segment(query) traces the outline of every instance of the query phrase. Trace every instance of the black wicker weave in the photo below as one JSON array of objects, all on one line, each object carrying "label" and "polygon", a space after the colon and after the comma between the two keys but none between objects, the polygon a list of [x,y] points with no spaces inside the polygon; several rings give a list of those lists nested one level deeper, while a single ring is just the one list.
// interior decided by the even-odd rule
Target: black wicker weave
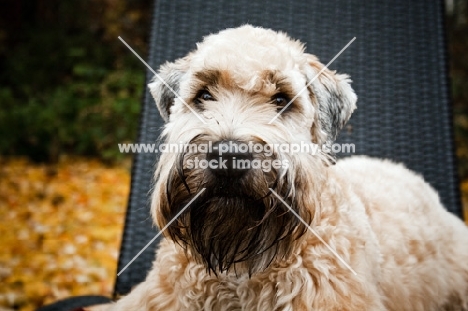
[{"label": "black wicker weave", "polygon": [[[318,56],[325,64],[355,35],[357,40],[331,65],[331,69],[350,74],[354,82],[353,86],[359,98],[358,107],[345,130],[340,134],[339,141],[356,144],[356,153],[392,159],[403,162],[410,168],[422,174],[439,192],[443,202],[450,211],[461,216],[461,211],[454,164],[451,119],[447,82],[443,11],[442,3],[422,0],[418,1],[353,1],[349,0],[327,1],[262,1],[240,0],[236,1],[169,0],[156,1],[151,35],[149,64],[156,69],[163,63],[183,56],[195,47],[195,43],[205,35],[247,23],[284,31],[307,44],[307,51]],[[149,195],[156,158],[155,154],[137,154],[133,166],[132,185],[118,269],[120,271],[157,233],[151,222],[149,212]],[[115,289],[117,294],[125,294],[135,285],[143,280],[153,261],[157,240],[125,271],[118,277]],[[139,142],[154,143],[157,139],[163,124],[150,95],[146,92],[143,106]],[[147,81],[154,75],[148,71]]]}]

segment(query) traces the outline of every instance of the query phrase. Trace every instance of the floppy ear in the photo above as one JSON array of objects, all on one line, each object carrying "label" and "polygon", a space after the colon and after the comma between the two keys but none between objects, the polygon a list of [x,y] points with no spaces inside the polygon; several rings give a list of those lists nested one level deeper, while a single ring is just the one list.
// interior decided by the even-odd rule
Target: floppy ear
[{"label": "floppy ear", "polygon": [[350,117],[356,106],[357,97],[350,85],[351,81],[347,75],[343,74],[339,74],[326,68],[317,78],[317,75],[324,67],[315,56],[308,54],[308,66],[306,74],[308,82],[314,80],[309,86],[310,97],[313,103],[318,106],[317,113],[315,117],[314,124],[311,130],[313,137],[319,145],[325,144],[331,146],[339,131],[346,123]]},{"label": "floppy ear", "polygon": [[170,111],[176,97],[175,92],[179,95],[180,87],[180,82],[184,75],[188,71],[189,65],[189,56],[179,59],[172,63],[168,62],[161,66],[159,70],[158,75],[153,78],[152,82],[148,85],[150,92],[154,99],[161,116],[166,123],[169,119]]}]

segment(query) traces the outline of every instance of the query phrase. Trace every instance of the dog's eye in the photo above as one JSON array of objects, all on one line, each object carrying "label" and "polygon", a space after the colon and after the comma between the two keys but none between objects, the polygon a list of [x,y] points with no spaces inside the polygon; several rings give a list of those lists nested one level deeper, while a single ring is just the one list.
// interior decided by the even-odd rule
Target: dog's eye
[{"label": "dog's eye", "polygon": [[286,94],[282,93],[278,93],[272,97],[273,103],[277,105],[278,106],[283,107],[287,105],[288,104],[290,100]]},{"label": "dog's eye", "polygon": [[196,104],[201,103],[201,101],[210,101],[214,100],[214,97],[206,90],[200,90],[197,94],[195,100]]}]

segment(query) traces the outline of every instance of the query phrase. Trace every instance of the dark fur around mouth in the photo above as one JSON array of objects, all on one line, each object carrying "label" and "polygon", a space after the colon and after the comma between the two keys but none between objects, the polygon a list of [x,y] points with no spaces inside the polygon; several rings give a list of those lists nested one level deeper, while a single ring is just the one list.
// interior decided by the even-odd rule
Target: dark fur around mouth
[{"label": "dark fur around mouth", "polygon": [[279,173],[273,170],[267,173],[260,170],[253,170],[239,179],[220,178],[204,170],[184,170],[184,154],[182,160],[177,162],[172,174],[167,183],[165,198],[161,198],[161,212],[167,224],[202,188],[206,189],[167,230],[168,236],[187,250],[211,272],[222,273],[233,268],[246,270],[251,274],[266,269],[273,261],[288,257],[291,253],[295,241],[305,233],[306,228],[267,188],[272,188],[309,224],[312,217],[291,197],[293,186],[286,183],[287,177],[279,178]]}]

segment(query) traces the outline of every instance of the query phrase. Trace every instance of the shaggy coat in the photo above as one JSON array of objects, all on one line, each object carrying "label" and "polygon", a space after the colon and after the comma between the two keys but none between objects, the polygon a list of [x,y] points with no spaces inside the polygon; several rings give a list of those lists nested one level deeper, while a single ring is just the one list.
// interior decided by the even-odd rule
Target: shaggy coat
[{"label": "shaggy coat", "polygon": [[[468,230],[462,222],[444,209],[437,194],[421,177],[400,164],[364,157],[352,157],[336,162],[328,148],[355,108],[356,98],[347,76],[326,69],[317,77],[324,66],[313,56],[304,52],[304,45],[284,34],[247,25],[208,36],[188,56],[160,67],[159,76],[148,86],[166,123],[163,133],[164,142],[180,142],[198,144],[223,141],[254,142],[266,145],[308,142],[321,147],[318,153],[294,153],[252,154],[250,159],[286,161],[287,165],[268,171],[252,169],[234,178],[201,168],[187,168],[188,160],[208,158],[205,152],[163,153],[156,170],[152,202],[152,215],[156,225],[162,229],[195,195],[200,194],[165,232],[152,269],[143,283],[135,287],[131,293],[114,304],[92,310],[128,311],[205,310],[284,310],[305,311],[346,310],[353,311],[374,310],[413,311],[468,310]],[[306,222],[307,227],[286,207],[285,203]]]}]

